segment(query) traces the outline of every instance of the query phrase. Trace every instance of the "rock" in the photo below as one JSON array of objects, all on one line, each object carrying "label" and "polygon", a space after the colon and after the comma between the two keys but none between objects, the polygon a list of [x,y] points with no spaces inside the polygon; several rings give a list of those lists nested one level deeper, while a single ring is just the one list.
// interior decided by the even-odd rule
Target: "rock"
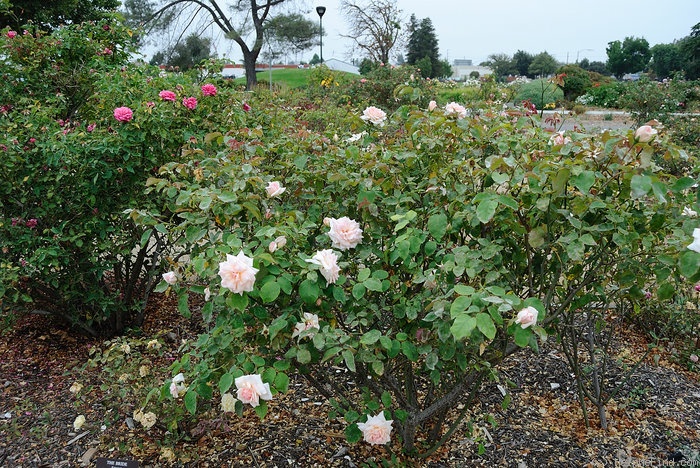
[{"label": "rock", "polygon": [[81,464],[82,466],[86,466],[90,465],[91,460],[93,456],[97,453],[97,447],[93,447],[93,448],[88,449],[83,455],[81,459]]}]

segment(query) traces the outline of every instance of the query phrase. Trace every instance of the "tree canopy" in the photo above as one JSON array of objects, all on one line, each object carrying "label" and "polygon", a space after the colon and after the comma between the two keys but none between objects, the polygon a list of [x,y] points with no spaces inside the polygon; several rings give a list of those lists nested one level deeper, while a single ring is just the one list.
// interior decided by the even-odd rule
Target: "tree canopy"
[{"label": "tree canopy", "polygon": [[8,26],[13,29],[20,29],[30,23],[44,30],[51,30],[61,25],[70,24],[76,24],[86,21],[93,21],[101,19],[118,8],[120,4],[120,0],[12,0],[6,3],[6,8],[0,8],[0,27]]},{"label": "tree canopy", "polygon": [[406,62],[411,65],[416,65],[421,71],[422,76],[428,78],[444,77],[451,73],[451,68],[446,61],[441,61],[439,55],[438,39],[431,19],[426,17],[419,22],[413,14],[409,22],[409,26],[408,30],[409,36],[407,48]]},{"label": "tree canopy", "polygon": [[644,38],[626,37],[623,42],[617,41],[611,41],[606,49],[608,60],[608,68],[616,77],[620,78],[625,74],[639,72],[645,70],[652,56],[648,41]]},{"label": "tree canopy", "polygon": [[402,32],[403,12],[398,8],[396,0],[369,0],[364,2],[357,0],[342,0],[341,8],[350,27],[349,33],[341,36],[351,39],[359,49],[363,51],[373,61],[385,63],[389,63],[391,52],[402,40]]}]

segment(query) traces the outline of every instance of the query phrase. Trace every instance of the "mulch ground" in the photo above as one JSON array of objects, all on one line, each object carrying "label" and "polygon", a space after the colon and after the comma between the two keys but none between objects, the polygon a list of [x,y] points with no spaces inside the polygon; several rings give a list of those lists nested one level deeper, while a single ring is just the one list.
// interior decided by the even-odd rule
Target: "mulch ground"
[{"label": "mulch ground", "polygon": [[[85,370],[91,347],[102,347],[104,343],[72,334],[46,316],[30,315],[22,318],[10,332],[0,336],[0,467],[53,467],[94,466],[98,457],[139,460],[140,466],[158,467],[175,466],[202,467],[242,466],[259,467],[340,467],[373,466],[396,455],[394,465],[428,467],[552,467],[669,466],[669,459],[680,459],[689,464],[700,448],[700,385],[697,373],[689,372],[673,360],[671,351],[658,350],[658,361],[651,358],[637,369],[621,394],[608,405],[609,429],[600,430],[593,415],[593,427],[586,429],[568,366],[553,342],[544,345],[538,357],[528,351],[512,356],[503,366],[502,379],[513,381],[511,404],[503,410],[501,392],[495,382],[486,383],[473,410],[472,424],[463,424],[446,445],[424,461],[401,458],[398,446],[378,447],[361,443],[350,445],[344,440],[344,422],[326,418],[330,406],[302,379],[292,377],[288,394],[275,396],[268,415],[262,422],[249,411],[244,418],[216,415],[192,427],[189,437],[175,441],[165,428],[157,426],[147,431],[130,421],[134,407],[119,407],[120,397],[111,392],[113,375],[97,369]],[[155,336],[163,337],[164,349],[155,365],[167,368],[182,340],[195,338],[202,325],[178,317],[175,306],[157,295],[139,339]],[[630,326],[622,337],[621,358],[631,361],[647,348],[645,336]],[[78,413],[103,424],[87,424],[79,431],[72,425]],[[78,380],[90,389],[79,399],[68,390]],[[492,414],[492,421],[482,416]]]}]

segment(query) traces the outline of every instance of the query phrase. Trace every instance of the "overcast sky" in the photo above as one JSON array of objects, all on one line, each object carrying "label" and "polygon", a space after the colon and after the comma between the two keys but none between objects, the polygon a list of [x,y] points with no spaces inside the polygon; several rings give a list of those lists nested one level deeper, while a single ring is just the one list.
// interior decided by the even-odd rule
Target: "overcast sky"
[{"label": "overcast sky", "polygon": [[[428,17],[432,20],[439,43],[440,55],[451,63],[454,59],[472,59],[475,65],[487,59],[488,55],[495,53],[505,53],[512,56],[518,49],[533,54],[547,51],[563,64],[586,58],[605,62],[607,58],[605,50],[609,42],[630,36],[643,37],[651,44],[669,43],[688,35],[694,25],[700,22],[700,0],[586,0],[582,1],[562,0],[397,0],[406,20],[414,13],[419,20]],[[328,9],[323,17],[323,27],[326,34],[323,41],[323,59],[336,58],[347,61],[352,50],[350,41],[339,36],[349,30],[339,8],[340,0],[307,0],[308,9],[302,13],[314,22],[319,20],[314,7],[322,5]],[[220,55],[224,54],[237,60],[242,58],[234,43],[228,50],[218,50]],[[307,52],[302,58],[307,61],[319,51],[315,48]]]}]

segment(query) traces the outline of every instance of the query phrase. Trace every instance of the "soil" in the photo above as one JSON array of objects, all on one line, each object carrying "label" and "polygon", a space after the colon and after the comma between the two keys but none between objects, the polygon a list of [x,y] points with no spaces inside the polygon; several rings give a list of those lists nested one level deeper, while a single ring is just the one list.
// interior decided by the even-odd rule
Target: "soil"
[{"label": "soil", "polygon": [[[562,354],[551,340],[543,345],[538,356],[527,350],[513,356],[504,363],[501,380],[510,379],[512,403],[503,410],[501,392],[495,382],[485,384],[472,411],[473,421],[460,427],[447,444],[426,459],[408,459],[401,457],[398,443],[385,447],[346,443],[342,420],[328,420],[329,404],[302,379],[292,376],[289,393],[273,398],[268,416],[262,422],[250,411],[242,417],[217,415],[191,428],[187,437],[176,440],[159,424],[147,431],[132,422],[133,407],[119,401],[128,401],[127,391],[120,398],[114,394],[114,376],[102,368],[85,368],[91,349],[104,349],[110,344],[77,336],[44,315],[25,315],[0,342],[0,467],[57,467],[94,466],[98,458],[137,460],[142,467],[188,466],[193,467],[253,466],[258,467],[341,467],[372,466],[396,454],[395,466],[438,467],[564,467],[661,466],[675,458],[700,464],[700,376],[678,363],[671,347],[657,349],[632,375],[621,394],[607,406],[608,430],[599,429],[595,417],[587,429],[576,396],[575,385]],[[182,339],[194,339],[201,330],[201,323],[178,316],[175,303],[155,294],[146,325],[133,337],[142,341],[155,337],[164,345],[152,367],[167,367],[177,353]],[[628,361],[639,359],[647,348],[647,336],[633,327],[625,328],[618,357]],[[76,415],[84,414],[88,422],[79,430],[73,429]],[[69,389],[76,380],[85,386],[78,399]]]},{"label": "soil", "polygon": [[[552,111],[545,111],[542,120],[542,125],[555,131],[572,131],[576,130],[590,132],[609,130],[625,130],[633,128],[635,123],[631,116],[627,113],[619,110],[601,109],[590,109],[582,114],[575,114],[572,112],[561,109],[557,109]],[[558,114],[559,122],[555,122],[551,120],[555,113]]]}]

